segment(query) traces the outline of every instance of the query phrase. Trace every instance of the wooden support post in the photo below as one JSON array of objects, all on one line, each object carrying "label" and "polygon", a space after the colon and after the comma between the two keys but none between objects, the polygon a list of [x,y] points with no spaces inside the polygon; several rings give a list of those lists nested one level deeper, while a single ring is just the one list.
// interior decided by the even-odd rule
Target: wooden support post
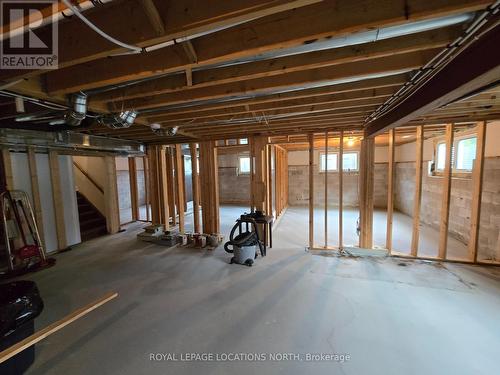
[{"label": "wooden support post", "polygon": [[151,220],[152,224],[160,224],[159,200],[158,187],[157,161],[157,154],[156,150],[157,146],[148,146],[147,150],[148,158],[149,182],[150,190],[151,216]]},{"label": "wooden support post", "polygon": [[162,145],[158,150],[158,157],[159,179],[159,186],[160,202],[161,202],[160,206],[161,222],[164,226],[165,230],[168,230],[170,226],[170,208],[168,192],[167,186],[168,182],[167,178],[166,155],[166,148]]},{"label": "wooden support post", "polygon": [[325,157],[324,183],[324,245],[325,249],[328,248],[328,131],[325,131],[324,139],[325,141],[324,149]]},{"label": "wooden support post", "polygon": [[186,177],[185,168],[185,157],[186,156],[182,155],[182,160],[181,164],[182,168],[182,176],[184,176],[184,178],[182,180],[183,200],[184,213],[188,211],[187,202],[186,184],[185,175]]},{"label": "wooden support post", "polygon": [[62,197],[60,173],[59,159],[57,151],[49,151],[49,159],[51,179],[53,198],[54,211],[55,215],[57,239],[58,245],[58,249],[61,250],[65,249],[67,246],[66,230],[65,226],[64,207],[64,202]]},{"label": "wooden support post", "polygon": [[106,182],[104,192],[105,208],[107,229],[110,234],[117,233],[120,229],[120,220],[118,196],[116,167],[115,158],[112,156],[105,156],[104,158],[106,169]]},{"label": "wooden support post", "polygon": [[387,216],[386,239],[386,248],[390,255],[392,251],[393,233],[393,225],[394,203],[395,162],[395,130],[391,129],[389,132],[389,150],[388,173],[388,185],[387,208]]},{"label": "wooden support post", "polygon": [[477,137],[476,154],[472,178],[473,185],[472,200],[471,226],[469,243],[468,245],[469,259],[475,263],[477,262],[479,237],[482,195],[482,189],[484,170],[486,134],[487,125],[485,121],[477,123]]},{"label": "wooden support post", "polygon": [[446,156],[445,167],[443,175],[443,192],[441,214],[439,249],[438,257],[441,259],[446,259],[448,239],[449,217],[451,194],[452,169],[454,134],[454,124],[448,124],[446,127]]},{"label": "wooden support post", "polygon": [[3,164],[5,176],[5,181],[7,190],[13,190],[13,176],[12,165],[11,161],[10,152],[8,148],[3,148],[2,151]]},{"label": "wooden support post", "polygon": [[129,170],[129,174],[130,192],[131,200],[132,220],[135,221],[139,220],[139,212],[138,195],[137,174],[137,170],[136,161],[135,157],[129,157],[128,160]]},{"label": "wooden support post", "polygon": [[193,206],[193,214],[194,228],[194,232],[197,233],[201,232],[200,220],[199,203],[199,173],[198,168],[197,143],[190,143],[191,164],[192,174],[192,184]]},{"label": "wooden support post", "polygon": [[273,171],[272,166],[273,157],[272,156],[274,149],[274,145],[268,144],[266,148],[267,171],[266,182],[266,189],[267,187],[266,196],[266,213],[269,215],[273,215],[273,198],[272,183],[273,179],[272,172]]},{"label": "wooden support post", "polygon": [[172,220],[172,224],[175,226],[177,224],[176,207],[176,194],[174,174],[174,165],[172,149],[171,147],[168,147],[166,151],[166,160],[167,182],[167,191],[169,202],[170,211],[170,215]]},{"label": "wooden support post", "polygon": [[411,250],[411,255],[416,257],[418,253],[420,230],[420,216],[422,196],[422,187],[423,165],[423,157],[424,135],[424,126],[417,126],[416,133],[416,168],[415,191],[414,201],[413,220],[413,226]]},{"label": "wooden support post", "polygon": [[147,157],[143,157],[143,171],[144,177],[145,197],[146,219],[149,222],[151,219],[150,211],[151,207],[150,202],[150,180],[149,173],[148,158]]},{"label": "wooden support post", "polygon": [[37,168],[35,151],[34,151],[33,147],[28,147],[27,153],[28,157],[28,162],[30,174],[31,186],[32,193],[33,199],[33,206],[36,222],[39,232],[40,238],[42,242],[42,245],[45,249],[44,234],[44,229],[43,218],[39,186]]},{"label": "wooden support post", "polygon": [[200,143],[200,185],[204,187],[200,189],[202,206],[202,211],[203,233],[220,233],[219,204],[218,174],[217,151],[215,141],[204,141]]},{"label": "wooden support post", "polygon": [[370,249],[373,247],[373,202],[374,168],[374,138],[365,138],[361,142],[360,165],[360,225],[361,229],[360,238],[360,247]]},{"label": "wooden support post", "polygon": [[267,153],[266,151],[268,142],[268,138],[263,136],[256,136],[252,138],[250,150],[251,160],[251,164],[253,164],[253,171],[251,181],[251,187],[252,205],[255,209],[263,212],[267,214],[266,210],[267,208],[267,190],[266,186],[267,176],[267,158],[266,160]]},{"label": "wooden support post", "polygon": [[338,237],[339,249],[342,250],[343,248],[343,165],[344,143],[344,133],[341,129],[339,139],[339,149],[338,172],[339,191],[338,204]]},{"label": "wooden support post", "polygon": [[184,192],[183,183],[184,177],[183,170],[183,166],[182,149],[180,144],[175,144],[175,177],[177,196],[177,202],[179,225],[179,231],[184,233]]},{"label": "wooden support post", "polygon": [[310,249],[314,248],[314,136],[313,132],[308,134],[309,152],[309,247]]}]

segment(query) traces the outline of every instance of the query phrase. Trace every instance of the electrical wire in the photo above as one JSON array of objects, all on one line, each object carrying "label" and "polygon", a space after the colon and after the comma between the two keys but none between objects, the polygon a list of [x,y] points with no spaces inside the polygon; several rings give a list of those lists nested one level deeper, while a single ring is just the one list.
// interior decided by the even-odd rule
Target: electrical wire
[{"label": "electrical wire", "polygon": [[111,36],[100,29],[96,26],[89,20],[68,0],[62,0],[65,5],[79,18],[88,26],[92,29],[97,33],[109,41],[119,46],[130,50],[138,53],[143,52],[143,48],[127,44],[116,39]]}]

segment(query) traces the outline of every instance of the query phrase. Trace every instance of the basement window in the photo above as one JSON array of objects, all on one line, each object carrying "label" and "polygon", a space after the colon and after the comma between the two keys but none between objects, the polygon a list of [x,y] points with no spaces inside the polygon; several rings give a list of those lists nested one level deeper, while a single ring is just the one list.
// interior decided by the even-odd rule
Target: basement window
[{"label": "basement window", "polygon": [[[473,136],[473,137],[467,136],[469,137],[460,137],[455,140],[452,149],[452,160],[451,162],[453,175],[457,176],[464,173],[470,173],[472,172],[476,155],[477,137]],[[436,170],[438,175],[442,174],[446,165],[446,142],[439,142],[436,147]]]},{"label": "basement window", "polygon": [[471,172],[473,168],[474,162],[476,155],[476,148],[477,140],[476,136],[471,138],[463,139],[458,141],[456,149],[457,150],[456,159],[456,169],[460,171],[467,171]]},{"label": "basement window", "polygon": [[359,170],[358,163],[358,153],[356,152],[351,152],[347,153],[343,153],[343,170],[349,172],[357,171]]},{"label": "basement window", "polygon": [[250,174],[250,157],[248,156],[240,156],[239,159],[239,174],[241,175]]},{"label": "basement window", "polygon": [[336,153],[330,153],[326,154],[324,153],[320,153],[320,172],[325,172],[326,167],[328,171],[337,171],[338,169],[338,154]]},{"label": "basement window", "polygon": [[[358,161],[358,152],[347,152],[343,154],[343,172],[356,172],[359,170]],[[325,172],[325,164],[327,165],[329,171],[335,172],[338,171],[338,153],[328,153],[328,159],[326,164],[326,159],[324,151],[323,153],[320,153],[320,172]]]},{"label": "basement window", "polygon": [[239,144],[242,145],[247,145],[248,143],[248,139],[246,138],[243,138],[239,139]]}]

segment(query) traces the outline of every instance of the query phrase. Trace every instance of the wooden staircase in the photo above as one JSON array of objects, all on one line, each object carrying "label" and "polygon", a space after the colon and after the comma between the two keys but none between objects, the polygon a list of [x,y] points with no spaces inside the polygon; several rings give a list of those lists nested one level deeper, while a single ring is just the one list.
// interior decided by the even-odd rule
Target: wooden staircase
[{"label": "wooden staircase", "polygon": [[94,205],[88,201],[84,195],[77,191],[77,199],[79,216],[81,237],[82,242],[107,234],[106,221],[105,217],[96,209]]}]

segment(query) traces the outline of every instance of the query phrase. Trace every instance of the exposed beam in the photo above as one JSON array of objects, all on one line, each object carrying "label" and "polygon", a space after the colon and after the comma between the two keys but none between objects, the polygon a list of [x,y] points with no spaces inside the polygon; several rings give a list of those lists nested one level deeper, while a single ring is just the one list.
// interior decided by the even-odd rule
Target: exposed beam
[{"label": "exposed beam", "polygon": [[[399,87],[407,81],[409,77],[408,74],[398,74],[391,76],[367,79],[365,80],[313,88],[260,96],[249,99],[237,99],[206,104],[201,103],[197,104],[191,102],[189,106],[183,106],[167,108],[165,110],[152,113],[147,115],[149,120],[154,121],[161,119],[165,115],[175,115],[184,114],[201,111],[205,111],[231,108],[240,106],[244,108],[247,106],[292,99],[301,99],[327,95],[338,94],[364,90],[376,90],[393,87],[391,88]],[[373,96],[378,96],[374,91]]]},{"label": "exposed beam", "polygon": [[[272,76],[342,64],[423,50],[443,47],[458,37],[461,28],[455,27],[435,30],[357,45],[312,52],[223,67],[193,71],[192,76],[193,86],[197,88],[258,78]],[[148,96],[181,90],[186,88],[186,84],[181,75],[171,75],[164,77],[129,86],[124,89],[109,91],[93,97],[93,101],[107,101],[129,99],[148,95]],[[194,48],[185,47],[186,53],[190,60],[198,59]]]},{"label": "exposed beam", "polygon": [[[420,20],[481,9],[489,5],[491,1],[483,0],[436,0],[431,2],[424,0],[412,0],[403,4],[401,0],[385,0],[374,5],[371,0],[356,1],[344,0],[325,0],[319,3],[268,16],[224,30],[191,40],[198,54],[199,64],[208,64],[221,62],[243,57],[253,56],[263,52],[300,45],[317,39],[334,37],[381,27],[397,25]],[[49,92],[58,93],[66,93],[109,85],[145,77],[184,70],[186,66],[191,65],[187,60],[181,46],[173,45],[147,54],[147,56],[135,55],[112,57],[47,73],[47,87]],[[204,9],[211,8],[205,5]]]},{"label": "exposed beam", "polygon": [[[88,11],[84,14],[89,20],[117,39],[142,47],[149,46],[210,31],[217,28],[221,28],[318,2],[320,0],[298,0],[294,1],[280,0],[249,0],[227,1],[207,0],[202,7],[197,0],[158,1],[154,3],[166,29],[161,36],[157,35],[158,30],[152,25],[150,16],[145,12],[141,1],[131,0],[118,0]],[[91,31],[86,25],[74,16],[72,20],[59,24],[59,67],[64,68],[121,53],[126,51]],[[16,70],[1,70],[0,75],[0,81],[7,80],[15,80],[30,74],[39,73],[44,71]],[[154,56],[168,50],[169,63],[182,64],[186,63],[184,55],[178,55],[179,46],[173,46],[149,54]],[[127,63],[128,59],[123,56],[110,58],[118,64]],[[51,29],[47,28],[43,32],[50,33]]]},{"label": "exposed beam", "polygon": [[148,97],[126,100],[120,103],[124,108],[147,109],[191,101],[213,99],[243,95],[269,93],[275,91],[293,88],[303,88],[313,84],[323,84],[342,83],[346,80],[356,81],[369,78],[375,75],[388,75],[405,72],[421,67],[433,57],[439,50],[433,50],[420,51],[387,57],[316,69],[289,73],[271,77],[265,77],[201,88],[195,88]]},{"label": "exposed beam", "polygon": [[477,37],[475,41],[456,56],[421,86],[408,98],[388,112],[367,125],[367,135],[374,136],[390,128],[404,124],[481,88],[498,80],[500,76],[500,50],[497,43],[500,38],[500,25],[496,24],[492,29]]}]

